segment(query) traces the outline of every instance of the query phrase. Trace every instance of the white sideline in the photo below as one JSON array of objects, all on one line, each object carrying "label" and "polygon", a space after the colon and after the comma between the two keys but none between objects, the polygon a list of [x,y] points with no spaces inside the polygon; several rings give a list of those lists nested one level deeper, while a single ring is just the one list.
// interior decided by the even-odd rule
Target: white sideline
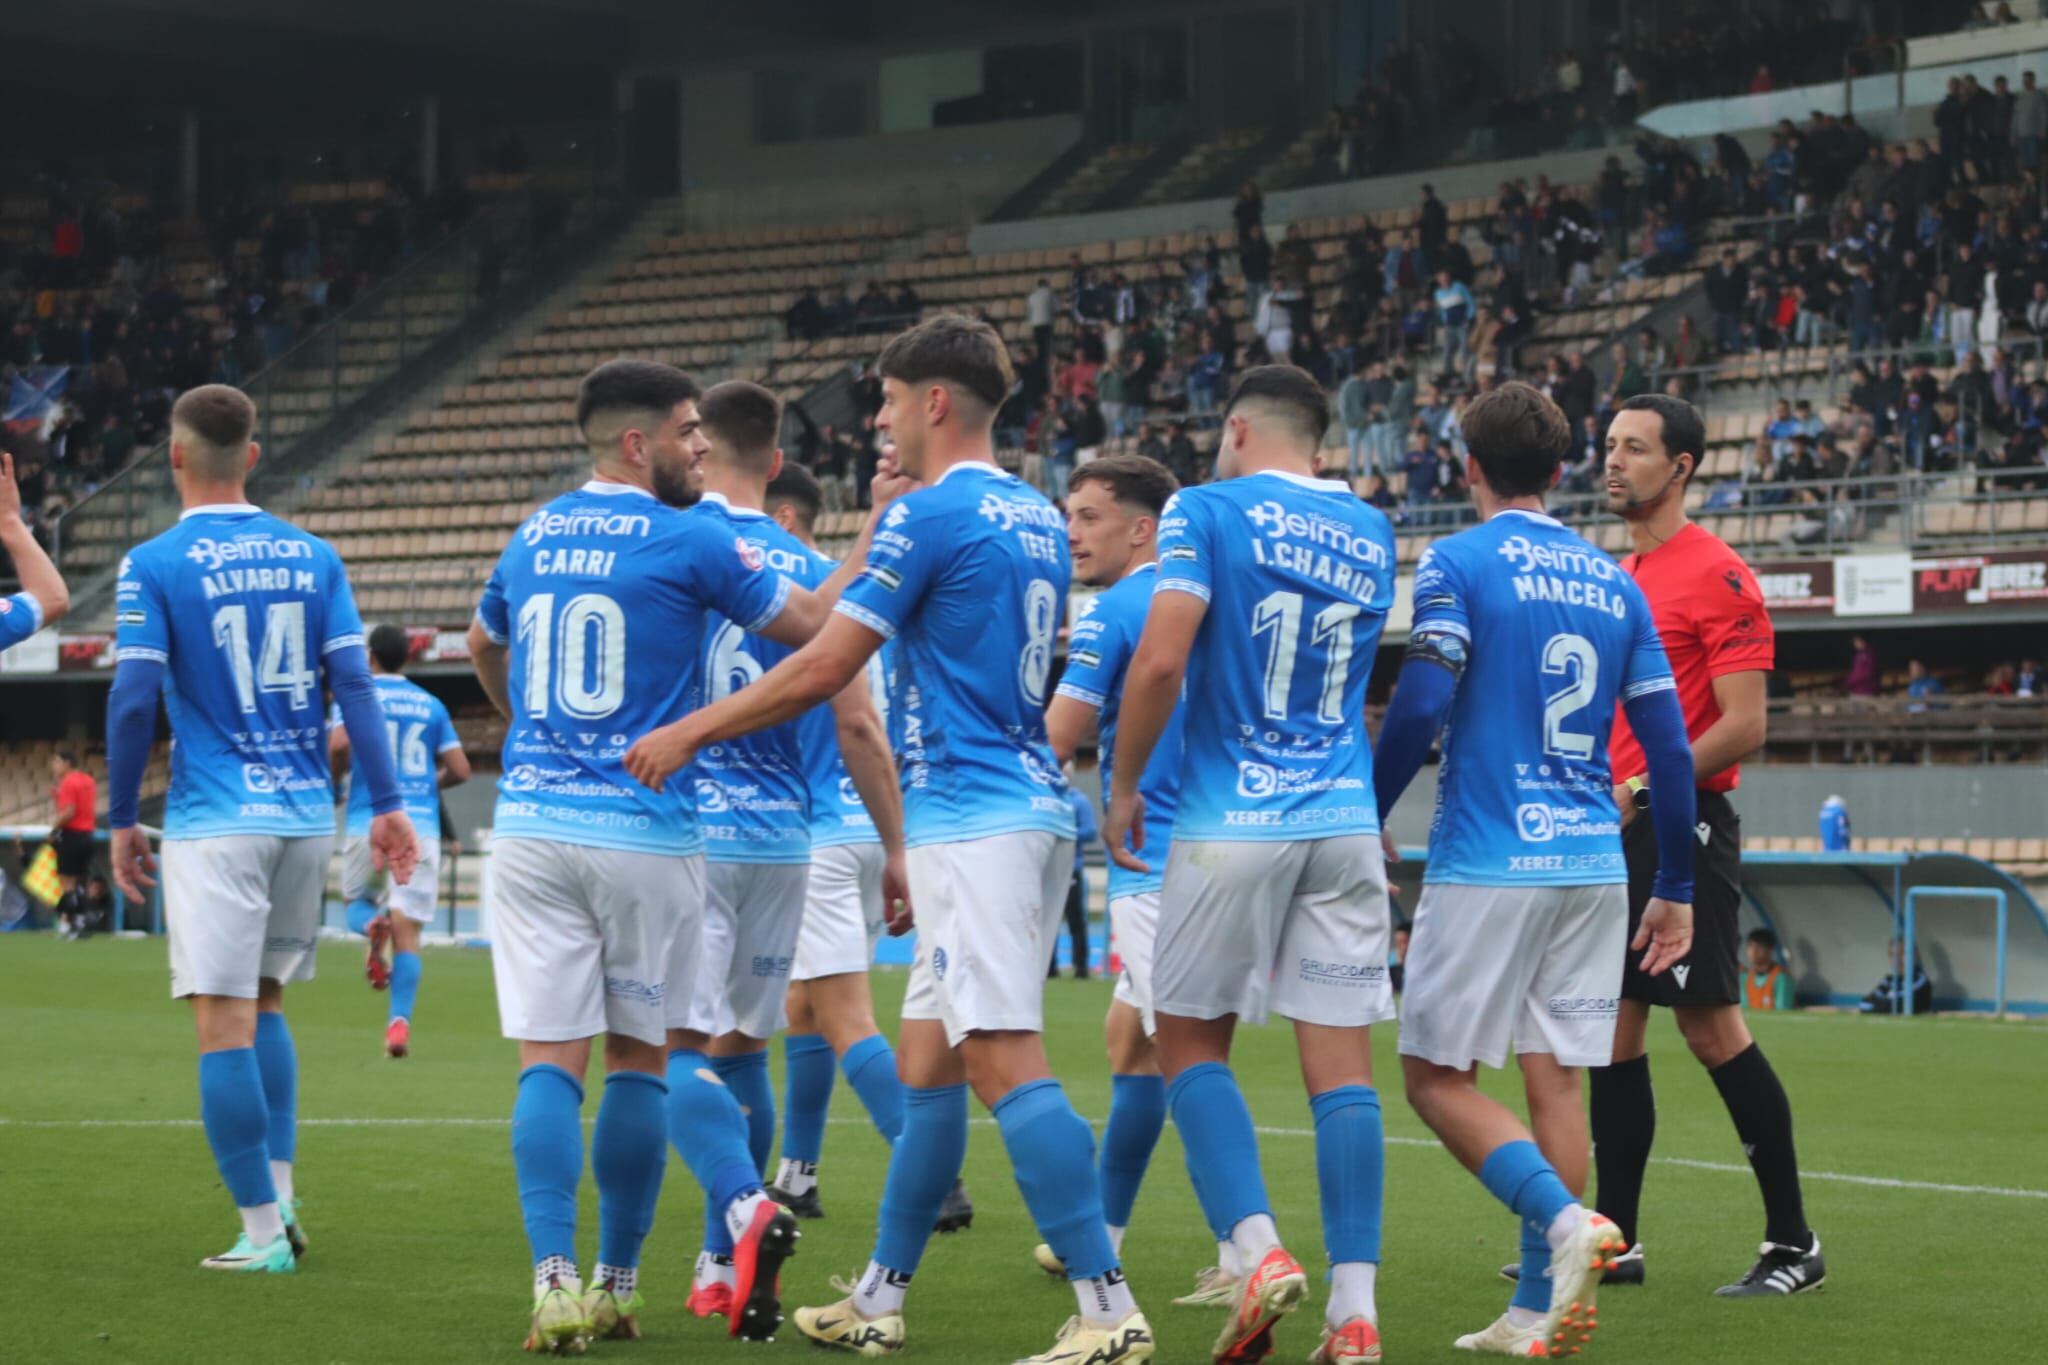
[{"label": "white sideline", "polygon": [[[1884,1189],[2039,1200],[2048,1200],[2048,1189],[1971,1185],[1922,1181],[1825,1171],[1802,1170],[1800,1179]],[[298,1126],[315,1128],[504,1127],[510,1121],[506,1117],[442,1117],[300,1118]],[[0,1127],[71,1130],[94,1129],[190,1129],[202,1126],[198,1119],[108,1119],[24,1120],[0,1118]],[[1659,1155],[1651,1162],[1695,1170],[1750,1175],[1749,1166]],[[1305,1139],[1315,1136],[1312,1129],[1256,1126],[1260,1136]],[[1384,1140],[1389,1147],[1438,1148],[1436,1140],[1389,1134]],[[865,1118],[842,1117],[827,1120],[834,1125],[868,1126]],[[993,1126],[994,1119],[978,1118],[970,1121],[978,1126]]]}]

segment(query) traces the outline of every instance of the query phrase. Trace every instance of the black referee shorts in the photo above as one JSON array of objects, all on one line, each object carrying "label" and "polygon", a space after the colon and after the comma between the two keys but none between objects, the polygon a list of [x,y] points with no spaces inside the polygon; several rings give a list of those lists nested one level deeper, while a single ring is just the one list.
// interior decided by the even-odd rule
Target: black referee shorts
[{"label": "black referee shorts", "polygon": [[[1700,790],[1697,794],[1696,835],[1700,837],[1695,859],[1694,938],[1688,957],[1653,978],[1640,970],[1641,952],[1629,951],[1625,963],[1621,998],[1653,1005],[1732,1005],[1741,1003],[1741,942],[1738,929],[1741,898],[1740,819],[1725,794]],[[1659,862],[1653,822],[1648,812],[1640,812],[1622,834],[1629,882],[1629,936],[1633,940],[1650,897]]]},{"label": "black referee shorts", "polygon": [[58,832],[53,844],[56,851],[56,870],[59,875],[82,880],[89,876],[94,853],[95,840],[93,831],[66,828]]}]

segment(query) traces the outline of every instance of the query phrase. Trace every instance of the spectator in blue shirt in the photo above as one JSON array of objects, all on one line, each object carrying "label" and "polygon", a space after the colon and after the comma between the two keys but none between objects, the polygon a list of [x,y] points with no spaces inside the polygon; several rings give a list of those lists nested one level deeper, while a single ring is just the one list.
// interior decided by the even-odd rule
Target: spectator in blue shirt
[{"label": "spectator in blue shirt", "polygon": [[[1099,834],[1093,803],[1071,780],[1070,771],[1067,794],[1076,819],[1077,831],[1074,847],[1074,866],[1065,904],[1064,917],[1071,944],[1071,957],[1075,979],[1085,980],[1089,977],[1090,949],[1085,890],[1085,851],[1097,841]],[[1058,976],[1057,943],[1048,968],[1048,980]]]},{"label": "spectator in blue shirt", "polygon": [[1465,284],[1454,279],[1450,270],[1442,269],[1437,272],[1433,300],[1440,352],[1440,369],[1447,372],[1455,369],[1471,327],[1474,313],[1474,302],[1470,291]]},{"label": "spectator in blue shirt", "polygon": [[1920,660],[1914,659],[1908,664],[1908,679],[1906,691],[1911,700],[1906,708],[1908,713],[1919,714],[1935,709],[1928,704],[1926,699],[1943,693],[1945,689],[1939,679],[1931,675]]}]

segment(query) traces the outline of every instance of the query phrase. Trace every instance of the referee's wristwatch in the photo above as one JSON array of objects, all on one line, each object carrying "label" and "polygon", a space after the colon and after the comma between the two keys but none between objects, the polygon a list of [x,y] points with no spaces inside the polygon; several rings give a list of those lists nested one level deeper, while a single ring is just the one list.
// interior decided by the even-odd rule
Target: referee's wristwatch
[{"label": "referee's wristwatch", "polygon": [[1628,778],[1624,784],[1630,794],[1630,798],[1634,808],[1638,811],[1646,811],[1650,808],[1651,796],[1649,785],[1645,777],[1639,775]]}]

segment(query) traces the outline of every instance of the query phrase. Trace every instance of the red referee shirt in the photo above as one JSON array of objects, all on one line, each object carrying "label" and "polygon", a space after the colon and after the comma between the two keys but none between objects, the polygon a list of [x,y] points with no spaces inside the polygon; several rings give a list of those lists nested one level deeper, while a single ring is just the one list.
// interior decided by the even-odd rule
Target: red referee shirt
[{"label": "red referee shirt", "polygon": [[54,799],[57,804],[71,803],[74,807],[73,815],[64,823],[64,829],[89,832],[96,828],[97,787],[94,779],[83,770],[74,768],[61,779],[54,789]]},{"label": "red referee shirt", "polygon": [[[1725,542],[1695,523],[1688,523],[1676,536],[1646,555],[1630,555],[1620,561],[1646,595],[1672,669],[1690,738],[1695,741],[1722,716],[1711,687],[1715,677],[1774,668],[1774,632],[1758,586],[1746,563]],[[1646,773],[1646,760],[1619,707],[1610,743],[1611,768],[1617,782]],[[1739,784],[1739,764],[1698,783],[1700,790],[1729,792]]]}]

